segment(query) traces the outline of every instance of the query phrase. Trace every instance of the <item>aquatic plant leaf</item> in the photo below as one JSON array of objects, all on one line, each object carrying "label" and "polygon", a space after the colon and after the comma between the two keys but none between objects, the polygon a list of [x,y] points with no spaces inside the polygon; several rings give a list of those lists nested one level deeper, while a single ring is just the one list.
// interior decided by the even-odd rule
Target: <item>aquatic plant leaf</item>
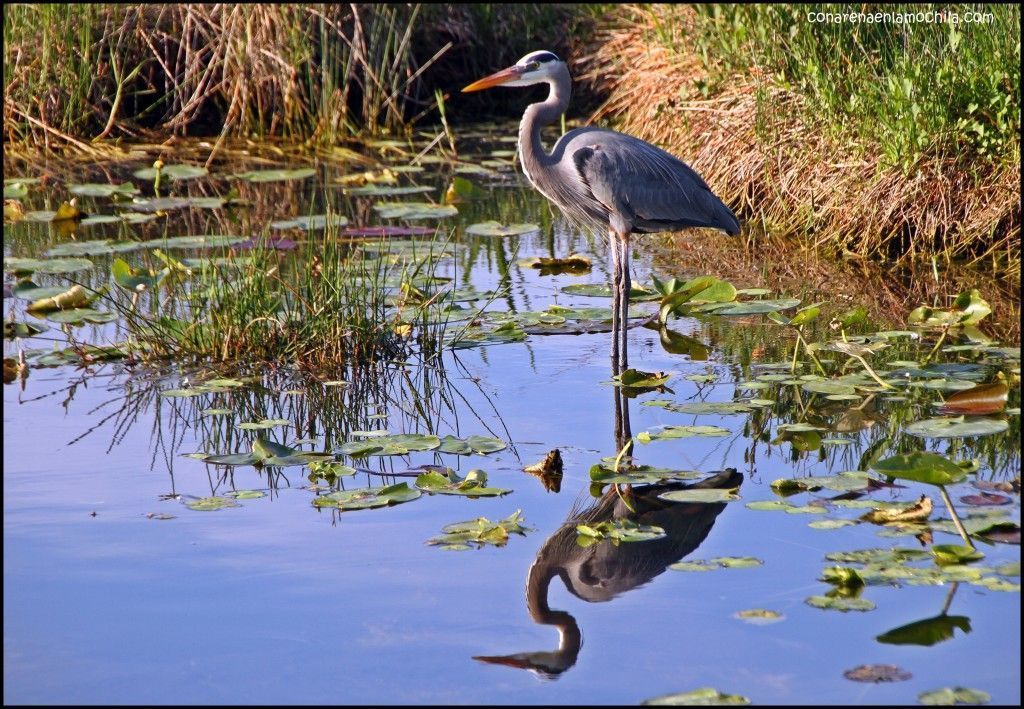
[{"label": "aquatic plant leaf", "polygon": [[801,303],[800,299],[786,298],[771,300],[760,300],[736,302],[722,306],[716,306],[704,309],[697,308],[703,312],[709,312],[714,315],[731,317],[779,312],[795,307]]},{"label": "aquatic plant leaf", "polygon": [[930,452],[914,452],[916,453],[898,455],[871,464],[871,469],[884,475],[937,485],[945,485],[959,482],[966,477],[965,471],[954,462],[943,456]]},{"label": "aquatic plant leaf", "polygon": [[98,311],[91,308],[74,308],[66,310],[52,311],[45,314],[46,319],[50,321],[66,324],[79,325],[87,322],[95,324],[99,324],[116,321],[120,315],[116,313]]},{"label": "aquatic plant leaf", "polygon": [[201,459],[205,462],[219,465],[238,466],[254,465],[262,462],[264,458],[254,453],[245,453],[218,455],[207,455]]},{"label": "aquatic plant leaf", "polygon": [[325,229],[329,226],[337,226],[339,227],[348,225],[348,220],[345,216],[336,214],[328,215],[324,214],[310,215],[298,216],[291,219],[272,222],[270,226],[274,229],[299,229],[308,231]]},{"label": "aquatic plant leaf", "polygon": [[[205,176],[209,174],[205,167],[185,164],[172,164],[162,166],[159,171],[162,177],[175,181],[193,179]],[[137,178],[152,181],[156,179],[157,169],[150,167],[135,170],[132,175]]]},{"label": "aquatic plant leaf", "polygon": [[112,274],[116,284],[122,288],[131,292],[136,292],[146,290],[151,290],[157,286],[170,271],[166,269],[156,272],[131,268],[123,259],[118,258],[113,261],[111,268]]},{"label": "aquatic plant leaf", "polygon": [[952,616],[943,614],[938,616],[918,621],[895,628],[876,636],[876,641],[883,644],[931,646],[954,637],[954,630],[959,629],[966,634],[971,632],[970,618],[963,616]]},{"label": "aquatic plant leaf", "polygon": [[259,490],[238,490],[236,491],[231,491],[224,494],[227,496],[236,499],[256,499],[264,497],[266,493]]},{"label": "aquatic plant leaf", "polygon": [[140,246],[170,249],[200,249],[232,246],[247,241],[249,237],[225,235],[190,235],[186,236],[171,237],[164,239],[156,239],[146,242],[141,242]]},{"label": "aquatic plant leaf", "polygon": [[692,691],[660,696],[643,701],[642,705],[683,705],[728,706],[745,705],[750,704],[750,700],[742,695],[722,693],[710,687],[704,687]]},{"label": "aquatic plant leaf", "polygon": [[143,247],[145,242],[129,241],[119,241],[115,242],[105,239],[98,240],[73,241],[58,245],[46,251],[44,256],[51,257],[78,256],[88,256],[130,251]]},{"label": "aquatic plant leaf", "polygon": [[851,385],[833,380],[821,380],[819,381],[810,381],[803,383],[802,388],[806,391],[813,393],[819,393],[833,395],[854,395],[856,391],[855,387]]},{"label": "aquatic plant leaf", "polygon": [[237,427],[244,430],[262,430],[272,428],[278,426],[291,426],[291,422],[283,419],[265,419],[258,422],[247,422],[238,424]]},{"label": "aquatic plant leaf", "polygon": [[343,444],[334,449],[336,453],[343,454],[352,457],[363,457],[379,451],[383,450],[383,446],[372,441],[354,441]]},{"label": "aquatic plant leaf", "polygon": [[626,518],[608,520],[593,524],[576,524],[577,537],[576,541],[578,545],[585,547],[590,546],[607,538],[613,545],[617,545],[621,542],[639,542],[662,538],[666,536],[665,530],[659,526],[642,524]]},{"label": "aquatic plant leaf", "polygon": [[824,514],[828,512],[826,508],[814,505],[798,506],[792,505],[786,502],[777,500],[766,500],[746,503],[746,507],[753,510],[770,511],[782,511],[792,514]]},{"label": "aquatic plant leaf", "polygon": [[822,529],[827,530],[836,529],[848,526],[852,526],[857,524],[857,522],[853,520],[839,519],[828,519],[824,520],[816,520],[809,523],[808,526],[815,529]]},{"label": "aquatic plant leaf", "polygon": [[805,599],[805,603],[814,607],[826,610],[835,610],[843,612],[855,611],[864,612],[872,610],[876,607],[874,603],[866,599],[837,596],[817,595]]},{"label": "aquatic plant leaf", "polygon": [[294,169],[273,169],[249,171],[242,173],[235,174],[233,177],[255,183],[261,183],[279,181],[302,180],[316,175],[316,169],[312,168],[298,168]]},{"label": "aquatic plant leaf", "polygon": [[203,410],[202,414],[206,416],[229,415],[233,413],[232,409],[220,408],[209,408]]},{"label": "aquatic plant leaf", "polygon": [[469,549],[472,543],[478,548],[488,545],[500,547],[506,544],[511,534],[523,536],[532,529],[521,524],[525,521],[520,509],[503,519],[493,523],[484,516],[473,520],[449,524],[442,528],[443,535],[433,537],[427,540],[427,544],[453,550]]},{"label": "aquatic plant leaf", "polygon": [[92,268],[94,264],[87,259],[81,258],[46,259],[35,259],[4,256],[4,271],[12,273],[31,273],[29,272],[52,274],[68,273],[87,270]]},{"label": "aquatic plant leaf", "polygon": [[939,408],[940,413],[947,414],[985,415],[998,413],[1004,410],[1007,402],[1009,388],[1004,380],[1001,380],[987,384],[978,385],[971,389],[960,391],[947,397]]},{"label": "aquatic plant leaf", "polygon": [[850,680],[862,682],[871,682],[875,683],[882,682],[905,681],[911,679],[912,675],[896,665],[888,664],[877,664],[873,665],[862,665],[844,672],[843,676]]},{"label": "aquatic plant leaf", "polygon": [[970,291],[959,294],[949,309],[939,309],[922,305],[909,313],[907,319],[908,324],[920,327],[939,327],[973,325],[977,324],[991,313],[991,307],[981,296],[977,288]]},{"label": "aquatic plant leaf", "polygon": [[694,425],[690,426],[665,426],[662,430],[650,432],[641,432],[636,436],[636,440],[645,444],[654,440],[690,437],[709,437],[726,436],[730,434],[729,430],[718,426],[706,425]]},{"label": "aquatic plant leaf", "polygon": [[394,218],[411,220],[416,219],[436,219],[454,216],[458,214],[458,209],[450,205],[438,205],[424,202],[420,203],[412,202],[397,202],[393,203],[379,203],[372,206],[381,218],[390,219]]},{"label": "aquatic plant leaf", "polygon": [[776,611],[765,609],[748,609],[734,613],[733,617],[754,625],[766,625],[778,622],[784,619],[784,615]]},{"label": "aquatic plant leaf", "polygon": [[799,309],[789,321],[788,325],[795,327],[803,325],[812,321],[820,314],[820,307],[821,303],[817,303]]},{"label": "aquatic plant leaf", "polygon": [[185,503],[188,508],[198,511],[214,511],[239,506],[233,499],[226,497],[216,496],[205,497],[190,501]]},{"label": "aquatic plant leaf", "polygon": [[657,388],[662,386],[672,377],[671,373],[659,372],[649,372],[633,369],[627,369],[619,375],[613,376],[613,382],[618,386],[637,388]]},{"label": "aquatic plant leaf", "polygon": [[907,561],[920,560],[929,556],[929,552],[919,549],[894,547],[889,549],[878,548],[843,552],[833,552],[826,555],[827,560],[843,563],[870,564],[900,564]]},{"label": "aquatic plant leaf", "polygon": [[918,695],[918,701],[925,705],[955,705],[959,704],[974,705],[985,704],[989,702],[991,698],[989,694],[981,690],[958,687],[944,688],[923,692]]},{"label": "aquatic plant leaf", "polygon": [[436,188],[429,186],[403,186],[371,185],[349,188],[344,188],[344,194],[352,196],[391,196],[415,194],[435,191]]},{"label": "aquatic plant leaf", "polygon": [[712,503],[729,502],[739,500],[741,496],[737,495],[738,488],[725,489],[719,488],[695,488],[684,490],[677,490],[661,493],[658,498],[674,502],[699,503]]},{"label": "aquatic plant leaf", "polygon": [[465,229],[464,233],[474,235],[495,237],[520,235],[540,231],[539,225],[528,223],[523,223],[503,225],[495,221],[489,221],[471,225]]},{"label": "aquatic plant leaf", "polygon": [[519,265],[529,268],[539,269],[543,275],[565,272],[585,272],[591,268],[591,262],[589,258],[580,254],[571,254],[563,258],[541,257],[532,257],[519,261]]},{"label": "aquatic plant leaf", "polygon": [[18,337],[23,338],[27,338],[32,337],[48,330],[48,326],[31,323],[20,322],[4,320],[4,338],[11,339]]},{"label": "aquatic plant leaf", "polygon": [[81,196],[104,197],[109,197],[116,194],[120,195],[129,196],[139,193],[139,189],[129,182],[126,182],[118,185],[91,183],[68,185],[69,193]]},{"label": "aquatic plant leaf", "polygon": [[487,477],[485,472],[480,470],[471,470],[464,479],[450,468],[435,466],[430,466],[430,470],[418,476],[415,481],[416,487],[427,492],[439,494],[462,495],[471,497],[500,496],[512,492],[512,490],[486,487]]},{"label": "aquatic plant leaf", "polygon": [[311,461],[309,464],[311,475],[328,479],[355,475],[357,471],[354,467],[348,466],[332,460],[324,460],[320,461]]},{"label": "aquatic plant leaf", "polygon": [[[611,287],[605,284],[587,283],[589,284],[574,284],[562,287],[560,290],[566,294],[575,295],[597,297],[612,297]],[[638,302],[660,299],[658,293],[640,285],[635,285],[630,288],[629,301]]]},{"label": "aquatic plant leaf", "polygon": [[940,545],[932,545],[931,550],[937,565],[946,566],[956,564],[965,564],[974,562],[984,558],[984,554],[968,546],[951,544],[944,544]]},{"label": "aquatic plant leaf", "polygon": [[972,437],[997,434],[1008,430],[1008,422],[1004,420],[988,418],[968,418],[961,416],[952,418],[933,418],[915,422],[905,426],[904,431],[908,434],[924,438],[939,438]]},{"label": "aquatic plant leaf", "polygon": [[334,507],[344,510],[366,509],[387,506],[411,501],[420,497],[422,493],[419,489],[411,488],[407,483],[404,482],[381,488],[363,488],[333,492],[327,495],[314,498],[312,504],[317,507]]}]

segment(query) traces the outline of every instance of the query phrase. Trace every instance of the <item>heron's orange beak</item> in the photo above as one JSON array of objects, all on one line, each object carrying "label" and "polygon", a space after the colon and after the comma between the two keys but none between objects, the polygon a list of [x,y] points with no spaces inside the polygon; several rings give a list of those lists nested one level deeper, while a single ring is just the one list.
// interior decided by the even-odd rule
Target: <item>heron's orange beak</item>
[{"label": "heron's orange beak", "polygon": [[493,87],[521,77],[523,72],[522,68],[516,66],[512,66],[481,79],[463,88],[461,92],[473,92]]}]

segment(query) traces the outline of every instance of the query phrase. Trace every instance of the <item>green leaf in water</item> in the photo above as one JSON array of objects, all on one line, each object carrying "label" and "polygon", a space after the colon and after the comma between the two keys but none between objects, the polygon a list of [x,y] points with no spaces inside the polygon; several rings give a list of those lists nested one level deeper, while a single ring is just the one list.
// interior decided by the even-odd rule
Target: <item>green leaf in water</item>
[{"label": "green leaf in water", "polygon": [[987,704],[991,698],[989,694],[980,690],[956,686],[958,687],[944,688],[923,692],[918,695],[918,701],[925,705],[955,705],[959,704],[974,705]]},{"label": "green leaf in water", "polygon": [[766,625],[778,622],[784,619],[784,615],[776,611],[765,609],[748,609],[734,613],[733,617],[754,625]]},{"label": "green leaf in water", "polygon": [[256,183],[261,183],[279,181],[302,180],[316,175],[316,170],[313,168],[298,168],[296,169],[274,169],[250,171],[242,173],[235,174],[234,177]]},{"label": "green leaf in water", "polygon": [[438,466],[424,466],[429,468],[428,472],[423,473],[417,477],[415,483],[416,487],[424,491],[437,494],[461,495],[472,497],[497,496],[508,494],[512,490],[497,488],[490,488],[486,486],[487,476],[485,472],[480,470],[471,470],[465,478],[460,477],[450,468]]},{"label": "green leaf in water", "polygon": [[411,488],[407,483],[403,482],[391,486],[380,488],[365,488],[337,491],[324,496],[315,497],[311,504],[317,507],[334,507],[344,510],[366,509],[387,506],[412,501],[423,495],[419,489]]},{"label": "green leaf in water", "polygon": [[750,700],[746,696],[722,693],[710,687],[704,687],[692,691],[660,696],[646,700],[641,704],[648,705],[692,705],[733,706],[750,704]]},{"label": "green leaf in water", "polygon": [[966,476],[964,470],[954,462],[943,456],[930,452],[917,452],[909,454],[897,455],[872,464],[871,468],[877,472],[888,476],[936,485],[946,485],[962,481]]},{"label": "green leaf in water", "polygon": [[991,435],[1008,431],[1008,423],[1004,420],[991,418],[958,416],[960,417],[926,419],[909,424],[903,429],[906,433],[923,438],[939,438],[972,437]]},{"label": "green leaf in water", "polygon": [[695,503],[719,503],[736,501],[741,498],[737,493],[738,488],[725,489],[719,488],[693,488],[685,490],[677,490],[661,493],[658,498],[674,502]]},{"label": "green leaf in water", "polygon": [[198,511],[214,511],[239,506],[234,500],[228,497],[218,496],[199,498],[185,503],[188,508]]},{"label": "green leaf in water", "polygon": [[450,205],[438,205],[424,202],[420,203],[412,202],[376,203],[373,208],[381,218],[414,220],[421,219],[436,219],[454,216],[458,214],[458,209]]},{"label": "green leaf in water", "polygon": [[729,435],[729,430],[721,427],[708,425],[695,425],[691,426],[665,426],[662,430],[650,432],[640,432],[635,439],[645,444],[654,440],[690,437],[713,437]]},{"label": "green leaf in water", "polygon": [[495,221],[490,221],[471,225],[464,230],[466,234],[492,237],[496,237],[520,235],[539,231],[540,227],[538,225],[530,223],[523,223],[507,225],[503,225]]}]

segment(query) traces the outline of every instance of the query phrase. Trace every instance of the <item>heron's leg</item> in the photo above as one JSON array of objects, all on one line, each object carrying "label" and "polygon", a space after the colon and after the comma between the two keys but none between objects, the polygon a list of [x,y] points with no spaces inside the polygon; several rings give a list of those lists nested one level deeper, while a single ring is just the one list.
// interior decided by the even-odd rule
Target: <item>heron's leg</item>
[{"label": "heron's leg", "polygon": [[609,247],[612,269],[612,346],[611,353],[613,377],[621,373],[619,358],[619,293],[620,269],[618,243],[618,238],[614,231],[609,231]]},{"label": "heron's leg", "polygon": [[622,329],[621,356],[623,369],[628,368],[628,327],[629,295],[631,288],[631,280],[629,260],[629,234],[627,233],[618,238],[620,253],[619,258],[620,268],[622,272],[621,299],[620,305],[621,311],[620,320]]}]

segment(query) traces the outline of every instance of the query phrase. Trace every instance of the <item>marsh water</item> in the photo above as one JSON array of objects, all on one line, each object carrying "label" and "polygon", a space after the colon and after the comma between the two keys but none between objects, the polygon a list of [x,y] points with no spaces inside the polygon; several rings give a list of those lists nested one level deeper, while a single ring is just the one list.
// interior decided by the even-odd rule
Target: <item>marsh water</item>
[{"label": "marsh water", "polygon": [[[633,368],[672,375],[661,386],[635,387],[622,398],[611,378],[605,296],[580,285],[609,283],[605,241],[567,225],[516,171],[507,131],[482,130],[468,138],[457,162],[432,159],[427,134],[412,141],[380,141],[312,159],[265,146],[231,145],[205,176],[164,182],[162,197],[233,197],[245,203],[164,203],[153,220],[100,219],[60,226],[37,214],[5,225],[5,259],[47,257],[47,251],[74,242],[91,244],[49,255],[90,259],[82,271],[32,274],[38,287],[107,284],[117,257],[135,266],[154,262],[147,247],[114,249],[95,242],[145,241],[152,247],[185,235],[259,236],[275,221],[324,213],[345,215],[350,228],[385,226],[385,238],[351,236],[355,243],[403,257],[412,238],[394,227],[428,227],[429,263],[460,295],[442,319],[466,337],[439,356],[391,359],[368,371],[320,371],[251,362],[215,366],[178,361],[80,361],[62,354],[68,341],[106,345],[125,339],[119,318],[74,324],[31,314],[7,274],[4,318],[48,328],[32,337],[5,338],[5,358],[25,353],[26,370],[4,387],[4,700],[11,703],[629,704],[706,687],[758,703],[905,704],[934,689],[961,687],[984,691],[998,704],[1020,703],[1019,490],[1019,346],[952,334],[932,352],[935,336],[906,328],[903,313],[860,333],[889,346],[870,355],[886,389],[862,378],[827,385],[838,375],[861,376],[857,361],[835,351],[818,351],[831,376],[822,378],[803,350],[793,359],[794,333],[760,314],[717,315],[714,308],[671,315],[665,328],[642,326],[659,303],[638,301],[628,343]],[[133,182],[150,199],[154,183],[132,175],[155,161],[200,165],[208,146],[139,146],[126,159],[100,164],[5,164],[5,185],[25,181],[24,211],[56,210],[71,184]],[[306,451],[329,451],[383,432],[491,441],[457,455],[426,444],[404,455],[336,456],[356,473],[325,478],[306,465],[219,465],[188,454],[247,454],[258,437]],[[962,544],[937,487],[870,473],[881,458],[917,450],[940,452],[972,469],[948,494],[984,557],[969,565],[935,566],[932,545]],[[374,509],[343,510],[313,501],[338,491],[414,483],[424,464],[450,466],[460,478],[481,469],[501,496],[430,495]],[[906,427],[934,418],[942,397],[994,379],[999,371],[1010,384],[1007,408],[956,438]],[[456,521],[507,519],[519,510],[521,532],[458,550],[427,543]],[[633,283],[699,276],[652,237],[635,243]],[[383,218],[374,203],[443,201],[453,178],[460,177],[457,214],[441,218]],[[648,541],[588,540],[575,526],[627,518],[662,527],[666,536]],[[275,250],[292,263],[312,263],[326,230],[274,228]],[[881,525],[859,520],[871,507],[910,507],[925,494],[935,503],[929,525]],[[626,415],[633,434],[631,487],[591,479],[615,469],[617,424]],[[215,249],[176,249],[179,256],[241,258],[269,243],[258,239]],[[338,178],[362,173],[373,187],[429,187],[423,193],[354,195]],[[692,486],[736,491],[724,500],[668,502],[658,495]],[[130,202],[83,195],[76,202],[91,215],[133,214]],[[233,178],[247,170],[310,167],[314,175],[264,181]],[[881,573],[840,552],[897,549]],[[821,580],[835,565],[859,569],[869,583],[837,585]],[[589,258],[589,268],[537,269],[532,258]],[[535,224],[521,233],[476,235],[471,224]],[[843,676],[861,665],[896,665],[871,682]],[[740,298],[827,300],[828,294],[754,292]],[[784,498],[770,484],[782,478],[807,481],[810,488]],[[524,473],[556,449],[562,472]],[[821,343],[840,338],[824,317],[812,333]],[[512,319],[526,338],[502,336]],[[775,612],[745,619],[736,615],[753,608]],[[202,509],[214,497],[233,506]]]}]

